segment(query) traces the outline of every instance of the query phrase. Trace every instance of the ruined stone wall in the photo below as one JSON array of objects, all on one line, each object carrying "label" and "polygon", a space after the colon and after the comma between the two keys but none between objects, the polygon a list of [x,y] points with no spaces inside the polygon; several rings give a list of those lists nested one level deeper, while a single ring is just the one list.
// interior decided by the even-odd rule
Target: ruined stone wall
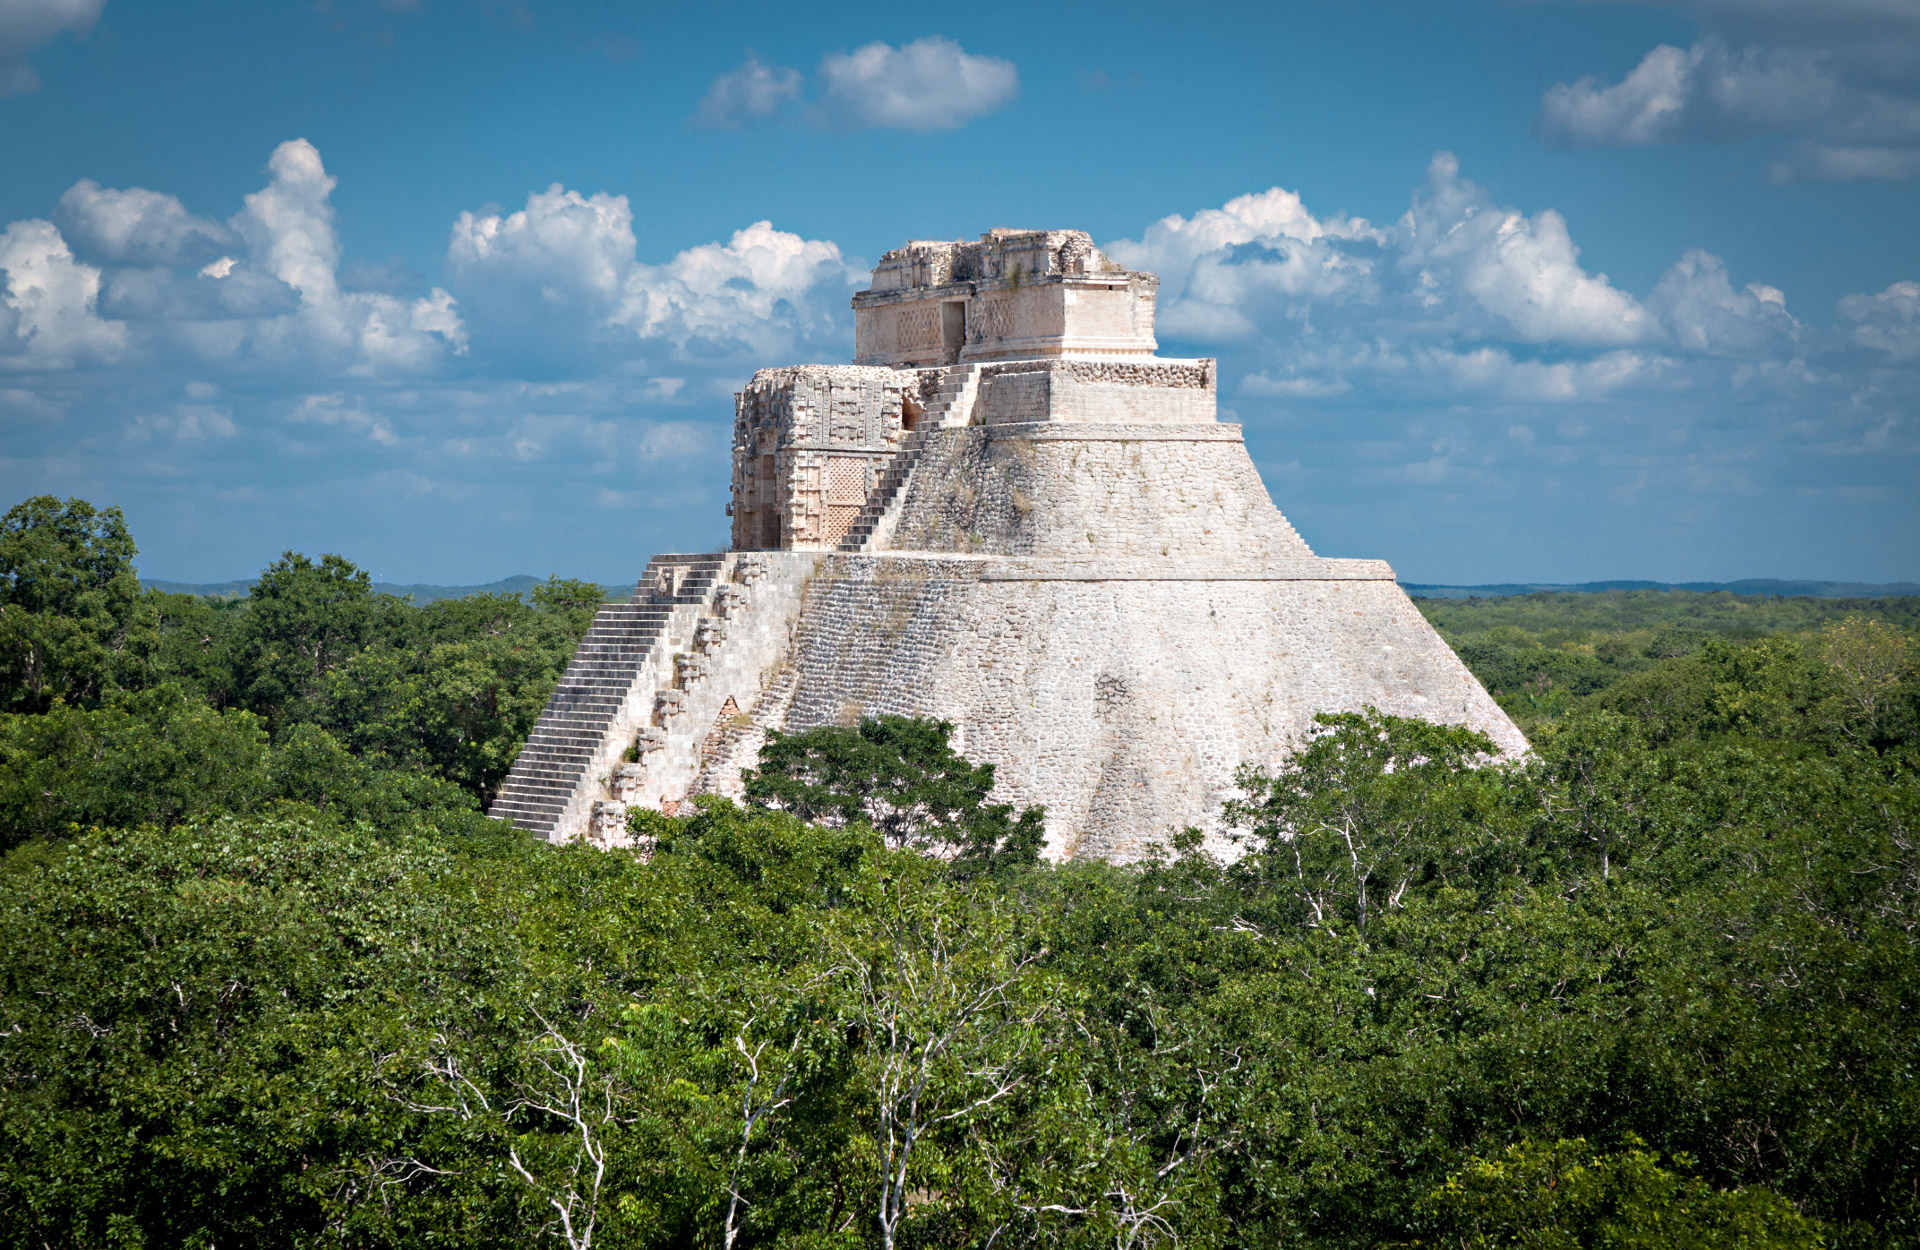
[{"label": "ruined stone wall", "polygon": [[1090,559],[1128,557],[1243,560],[1311,556],[1311,551],[1274,506],[1241,440],[1240,427],[1226,424],[1090,425],[1039,423],[977,427],[940,432],[926,448],[905,491],[888,549],[969,554],[1044,555]]},{"label": "ruined stone wall", "polygon": [[996,229],[973,241],[915,241],[887,253],[873,272],[870,288],[855,295],[855,359],[862,364],[920,368],[957,362],[1084,355],[1144,358],[1155,350],[1154,326],[1158,279],[1154,274],[1129,272],[1103,255],[1084,232]]}]

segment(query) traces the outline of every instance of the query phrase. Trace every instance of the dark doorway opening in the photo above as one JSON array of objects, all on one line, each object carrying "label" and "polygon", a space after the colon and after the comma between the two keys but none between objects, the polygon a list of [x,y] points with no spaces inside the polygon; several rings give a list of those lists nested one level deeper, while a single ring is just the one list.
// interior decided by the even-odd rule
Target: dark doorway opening
[{"label": "dark doorway opening", "polygon": [[947,363],[956,363],[966,340],[967,324],[966,301],[948,301],[941,304],[941,322],[942,342]]}]

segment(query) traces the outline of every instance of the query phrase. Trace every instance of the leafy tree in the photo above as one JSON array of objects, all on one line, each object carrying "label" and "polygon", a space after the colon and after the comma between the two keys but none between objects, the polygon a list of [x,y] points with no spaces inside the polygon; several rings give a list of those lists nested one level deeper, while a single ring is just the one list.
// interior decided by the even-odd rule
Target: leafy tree
[{"label": "leafy tree", "polygon": [[1226,806],[1227,820],[1249,831],[1257,864],[1269,876],[1284,880],[1297,898],[1304,922],[1314,927],[1366,929],[1373,914],[1399,905],[1410,885],[1423,874],[1450,872],[1474,834],[1476,808],[1489,789],[1473,776],[1473,765],[1494,756],[1492,740],[1474,731],[1382,714],[1370,708],[1364,713],[1316,714],[1314,732],[1278,767],[1243,766],[1235,780],[1245,795]]},{"label": "leafy tree", "polygon": [[1544,728],[1533,743],[1538,753],[1535,768],[1543,822],[1539,840],[1555,854],[1584,866],[1589,862],[1597,867],[1601,881],[1609,880],[1623,860],[1646,847],[1658,820],[1661,791],[1654,764],[1631,723],[1616,713],[1598,710]]},{"label": "leafy tree", "polygon": [[1834,675],[1835,698],[1843,710],[1842,724],[1851,736],[1871,735],[1896,697],[1903,680],[1912,681],[1913,640],[1886,622],[1851,615],[1843,621],[1830,623],[1822,629],[1821,654]]},{"label": "leafy tree", "polygon": [[97,510],[84,500],[38,496],[15,506],[0,521],[0,710],[40,711],[58,697],[77,704],[97,701],[105,690],[126,679],[137,667],[139,583],[131,561],[137,552],[119,508]]},{"label": "leafy tree", "polygon": [[440,601],[414,613],[409,636],[402,641],[368,647],[328,677],[314,715],[359,754],[427,771],[464,787],[481,802],[489,801],[505,777],[599,605],[602,593],[598,585],[555,578],[534,589],[531,605],[510,594]]},{"label": "leafy tree", "polygon": [[453,783],[423,772],[404,768],[381,767],[351,754],[338,740],[317,725],[295,725],[271,751],[267,789],[273,798],[303,804],[349,821],[364,822],[381,829],[435,829],[444,834],[473,832],[480,817],[479,805],[472,796]]},{"label": "leafy tree", "polygon": [[283,1245],[320,1236],[346,1160],[392,1141],[393,1115],[353,1071],[353,1006],[381,980],[378,952],[393,945],[445,955],[456,942],[485,942],[423,909],[404,883],[447,863],[432,845],[273,820],[213,823],[186,836],[149,831],[87,834],[65,856],[0,878],[0,923],[10,935],[0,972],[0,1007],[8,1026],[0,1044],[0,1245]]},{"label": "leafy tree", "polygon": [[974,765],[952,749],[950,722],[887,715],[863,719],[856,728],[824,727],[793,734],[770,733],[756,769],[743,774],[748,802],[787,811],[801,819],[842,827],[859,821],[877,830],[890,846],[909,848],[954,859],[963,872],[1034,862],[1044,839],[1044,808],[1028,807],[1015,816],[1012,804],[988,804],[995,773],[993,764]]},{"label": "leafy tree", "polygon": [[[1920,596],[1876,600],[1796,598],[1674,591],[1612,591],[1599,594],[1547,593],[1469,600],[1419,599],[1418,606],[1501,704],[1528,731],[1577,711],[1585,702],[1659,669],[1661,674],[1639,685],[1635,695],[1657,712],[1674,677],[1690,670],[1667,667],[1665,661],[1691,656],[1711,640],[1743,647],[1769,636],[1784,636],[1822,642],[1822,631],[1855,619],[1909,637],[1920,625]],[[1619,711],[1633,714],[1625,702],[1614,701]]]},{"label": "leafy tree", "polygon": [[113,694],[103,706],[90,710],[57,703],[45,714],[0,716],[0,847],[32,839],[63,836],[77,827],[173,826],[181,822],[224,812],[252,810],[270,794],[267,738],[260,720],[245,711],[215,711],[168,684],[145,692]]},{"label": "leafy tree", "polygon": [[244,598],[212,599],[196,595],[167,593],[149,589],[143,593],[143,608],[151,613],[157,637],[149,661],[146,681],[150,684],[174,683],[217,708],[240,707],[241,688],[236,655],[237,640],[247,607]]},{"label": "leafy tree", "polygon": [[[841,976],[849,991],[848,1013],[862,1035],[860,1078],[873,1119],[876,1184],[873,1210],[881,1250],[894,1249],[915,1193],[929,1187],[950,1188],[961,1169],[952,1157],[954,1145],[965,1142],[964,1130],[1031,1082],[1044,1054],[1054,1003],[1034,967],[1045,951],[1022,947],[1010,918],[996,905],[970,906],[939,891],[882,879],[866,910],[871,922],[860,926],[860,939],[843,944]],[[931,1159],[944,1136],[950,1151]]]},{"label": "leafy tree", "polygon": [[245,684],[245,705],[267,718],[276,731],[292,718],[308,716],[327,676],[342,667],[367,645],[396,631],[398,601],[374,593],[370,576],[339,555],[324,555],[318,563],[303,555],[289,551],[263,572],[250,591],[238,641],[240,675]]}]

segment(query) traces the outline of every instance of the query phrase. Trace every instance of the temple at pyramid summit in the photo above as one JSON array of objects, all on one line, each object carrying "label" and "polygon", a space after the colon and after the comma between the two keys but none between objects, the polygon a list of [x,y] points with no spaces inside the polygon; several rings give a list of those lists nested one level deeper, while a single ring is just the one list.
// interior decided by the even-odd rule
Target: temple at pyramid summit
[{"label": "temple at pyramid summit", "polygon": [[623,845],[633,804],[671,810],[698,794],[736,795],[769,730],[795,731],[890,712],[952,721],[956,749],[996,768],[996,799],[1045,806],[1049,855],[1131,861],[1188,824],[1217,838],[1239,764],[1279,762],[1320,712],[1365,708],[1473,727],[1511,754],[1527,749],[1519,731],[1409,601],[1383,560],[1318,557],[1270,499],[1235,425],[1218,422],[1216,362],[1155,355],[1156,276],[1116,266],[1081,231],[992,230],[975,241],[914,241],[885,255],[854,305],[855,363],[761,369],[735,398],[730,551],[654,557],[627,602],[603,606],[490,810],[545,838]]}]

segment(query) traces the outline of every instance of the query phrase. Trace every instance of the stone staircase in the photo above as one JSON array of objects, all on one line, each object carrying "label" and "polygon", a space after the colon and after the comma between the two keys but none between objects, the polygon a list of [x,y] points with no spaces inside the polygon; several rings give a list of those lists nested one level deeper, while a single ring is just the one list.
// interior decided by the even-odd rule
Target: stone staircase
[{"label": "stone staircase", "polygon": [[981,366],[977,364],[962,364],[951,367],[943,378],[920,423],[921,428],[952,428],[965,427],[970,419],[981,376]]},{"label": "stone staircase", "polygon": [[676,624],[691,634],[691,621],[706,609],[721,578],[725,557],[720,555],[654,557],[629,602],[602,605],[488,812],[493,818],[508,820],[540,837],[549,838],[589,777],[609,732],[642,676],[673,641]]},{"label": "stone staircase", "polygon": [[980,378],[980,365],[963,363],[949,370],[914,430],[908,434],[855,521],[836,548],[839,552],[854,553],[872,551],[874,538],[898,498],[926,446],[940,430],[966,427],[970,420]]}]

